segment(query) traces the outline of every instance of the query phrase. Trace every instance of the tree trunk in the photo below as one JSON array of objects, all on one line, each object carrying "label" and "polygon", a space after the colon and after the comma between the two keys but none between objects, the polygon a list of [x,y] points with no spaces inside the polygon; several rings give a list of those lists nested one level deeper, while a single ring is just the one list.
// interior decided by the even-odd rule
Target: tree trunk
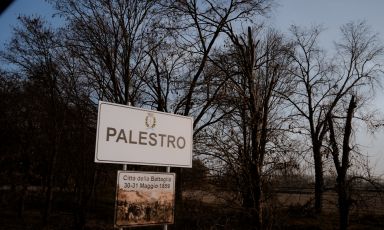
[{"label": "tree trunk", "polygon": [[347,176],[347,171],[349,167],[349,163],[350,153],[351,149],[349,145],[350,139],[352,132],[352,122],[354,111],[356,105],[355,96],[352,96],[349,105],[347,112],[347,117],[344,130],[342,163],[340,168],[339,166],[337,182],[338,186],[338,193],[340,221],[340,229],[345,230],[348,228],[348,224],[350,204],[350,200],[348,192],[348,186],[346,182]]},{"label": "tree trunk", "polygon": [[54,172],[56,161],[58,148],[57,143],[55,143],[53,149],[54,147],[51,158],[49,168],[48,180],[47,185],[47,190],[45,196],[45,207],[44,211],[43,220],[44,224],[47,224],[48,222],[52,207],[53,196],[54,176]]},{"label": "tree trunk", "polygon": [[314,146],[314,154],[315,174],[315,210],[316,214],[320,214],[322,211],[322,200],[324,185],[322,157],[321,156],[320,147]]},{"label": "tree trunk", "polygon": [[[262,208],[262,185],[260,175],[257,170],[257,166],[251,165],[251,169],[250,171],[252,176],[250,177],[249,175],[245,176],[244,181],[245,184],[242,193],[243,202],[242,207],[246,209],[251,216],[244,219],[244,221],[253,223],[256,229],[261,230],[263,222],[262,215],[263,217]],[[252,219],[246,219],[250,217]]]},{"label": "tree trunk", "polygon": [[257,167],[256,169],[255,181],[254,185],[255,185],[253,189],[254,195],[255,209],[256,213],[256,229],[262,230],[263,221],[262,204],[262,189],[261,176],[259,171]]},{"label": "tree trunk", "polygon": [[347,171],[350,165],[349,164],[350,153],[351,149],[349,145],[350,139],[352,132],[352,122],[354,111],[356,107],[356,101],[353,95],[348,106],[347,115],[343,136],[342,153],[341,163],[339,157],[339,151],[335,132],[331,115],[328,119],[330,134],[330,141],[332,148],[332,152],[334,164],[338,175],[336,180],[337,186],[338,201],[339,221],[339,226],[341,230],[346,230],[348,227],[349,218],[350,202],[350,198],[348,192],[348,184],[346,183],[347,177]]},{"label": "tree trunk", "polygon": [[347,188],[345,183],[343,179],[338,179],[338,185],[337,183],[338,191],[338,195],[339,215],[339,220],[340,230],[345,230],[348,228],[349,216],[349,200],[347,192]]}]

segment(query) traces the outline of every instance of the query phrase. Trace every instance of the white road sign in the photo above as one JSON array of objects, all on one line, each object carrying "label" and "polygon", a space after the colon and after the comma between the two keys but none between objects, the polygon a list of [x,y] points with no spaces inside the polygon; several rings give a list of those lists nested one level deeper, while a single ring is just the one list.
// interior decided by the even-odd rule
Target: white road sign
[{"label": "white road sign", "polygon": [[97,131],[95,155],[95,162],[104,163],[151,165],[178,167],[192,167],[193,120],[192,118],[178,115],[143,109],[117,104],[100,101],[98,109]]}]

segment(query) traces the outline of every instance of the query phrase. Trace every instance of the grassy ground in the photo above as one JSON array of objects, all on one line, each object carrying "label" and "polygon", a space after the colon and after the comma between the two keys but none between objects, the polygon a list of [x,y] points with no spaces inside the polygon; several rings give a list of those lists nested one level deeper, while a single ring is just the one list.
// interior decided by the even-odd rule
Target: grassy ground
[{"label": "grassy ground", "polygon": [[[235,202],[229,203],[224,202],[224,198],[228,198],[230,194],[215,194],[222,195],[220,199],[209,193],[198,191],[184,193],[185,199],[182,207],[176,207],[176,217],[175,224],[169,226],[168,229],[238,229],[252,229],[252,219],[247,212],[239,208]],[[336,205],[336,194],[331,192],[324,193],[324,214],[316,217],[311,210],[313,193],[304,193],[280,192],[275,194],[273,201],[265,212],[265,223],[269,229],[338,229],[338,219]],[[74,219],[75,207],[70,201],[70,194],[55,194],[55,197],[52,214],[47,225],[43,225],[42,218],[42,199],[37,196],[28,196],[26,200],[23,214],[19,216],[18,203],[11,198],[13,194],[2,194],[0,210],[0,229],[75,229]],[[374,193],[363,192],[359,195],[365,198],[363,203],[356,201],[352,209],[350,221],[350,229],[384,229],[384,204],[383,199]],[[113,229],[114,205],[114,194],[109,194],[103,197],[100,193],[97,198],[91,200],[88,205],[85,225],[84,229],[94,229],[98,230]],[[162,225],[161,226],[141,227],[137,229],[163,229]]]}]

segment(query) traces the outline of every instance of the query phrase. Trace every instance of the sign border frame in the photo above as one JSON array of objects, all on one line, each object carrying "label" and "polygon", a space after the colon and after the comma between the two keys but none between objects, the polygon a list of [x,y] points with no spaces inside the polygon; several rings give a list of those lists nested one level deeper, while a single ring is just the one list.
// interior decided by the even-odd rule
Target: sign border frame
[{"label": "sign border frame", "polygon": [[[179,167],[192,168],[193,154],[193,117],[188,116],[184,116],[176,114],[169,113],[153,110],[140,108],[126,105],[108,102],[102,101],[100,99],[98,106],[98,111],[96,132],[95,155],[94,162],[99,163],[109,163],[118,164],[141,165],[156,166],[175,167]],[[98,145],[100,137],[99,127],[100,121],[100,116],[103,104],[131,109],[146,112],[155,113],[163,115],[177,117],[181,118],[188,119],[191,121],[191,144],[189,160],[189,164],[168,164],[154,163],[140,162],[130,161],[108,160],[102,160],[98,158]]]}]

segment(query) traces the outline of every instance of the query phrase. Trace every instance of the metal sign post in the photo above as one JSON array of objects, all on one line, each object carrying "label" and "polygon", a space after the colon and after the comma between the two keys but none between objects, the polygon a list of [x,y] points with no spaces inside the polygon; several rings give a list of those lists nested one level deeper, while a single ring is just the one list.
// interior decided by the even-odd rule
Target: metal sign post
[{"label": "metal sign post", "polygon": [[[163,226],[163,230],[167,230],[168,228],[168,224],[164,224]],[[172,167],[166,167],[166,172],[169,173],[170,173],[170,168]]]},{"label": "metal sign post", "polygon": [[[123,171],[127,171],[127,165],[125,163],[123,166]],[[119,230],[125,230],[123,228],[119,228]]]}]

